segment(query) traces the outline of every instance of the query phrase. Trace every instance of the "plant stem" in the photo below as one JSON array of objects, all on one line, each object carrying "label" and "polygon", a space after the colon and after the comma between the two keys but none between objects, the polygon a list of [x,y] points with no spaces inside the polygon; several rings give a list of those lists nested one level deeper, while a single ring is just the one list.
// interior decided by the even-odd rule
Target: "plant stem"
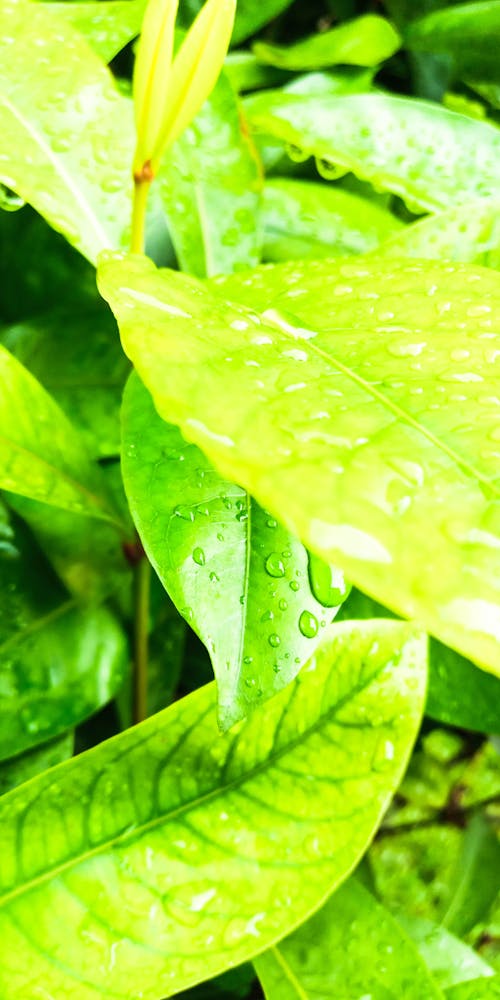
[{"label": "plant stem", "polygon": [[147,556],[143,555],[135,566],[134,575],[134,696],[133,714],[135,724],[143,721],[147,716],[148,670],[149,607],[151,568]]},{"label": "plant stem", "polygon": [[131,243],[130,248],[132,253],[144,253],[145,218],[147,202],[151,181],[151,179],[142,177],[134,179],[134,193],[133,202]]}]

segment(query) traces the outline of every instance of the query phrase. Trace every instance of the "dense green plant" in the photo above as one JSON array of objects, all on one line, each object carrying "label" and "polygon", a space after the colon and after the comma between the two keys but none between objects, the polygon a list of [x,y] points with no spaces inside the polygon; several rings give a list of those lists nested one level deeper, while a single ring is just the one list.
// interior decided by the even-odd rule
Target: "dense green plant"
[{"label": "dense green plant", "polygon": [[230,54],[216,83],[235,14],[232,0],[210,0],[186,37],[201,2],[181,1],[175,43],[173,2],[141,0],[0,0],[0,228],[2,292],[0,339],[0,722],[0,1000],[258,998],[270,1000],[478,1000],[500,996],[499,692],[500,656],[500,134],[499,3],[365,3],[238,0]]}]

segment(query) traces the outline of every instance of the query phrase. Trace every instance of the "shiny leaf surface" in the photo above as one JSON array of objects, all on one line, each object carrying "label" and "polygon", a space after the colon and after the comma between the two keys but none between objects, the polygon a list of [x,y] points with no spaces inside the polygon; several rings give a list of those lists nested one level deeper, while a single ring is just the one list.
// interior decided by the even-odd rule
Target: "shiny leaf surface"
[{"label": "shiny leaf surface", "polygon": [[356,880],[351,879],[335,893],[323,908],[306,923],[255,960],[255,966],[267,1000],[330,1000],[334,997],[359,998],[369,996],[373,1000],[436,1000],[444,996],[432,978],[413,943],[406,937],[388,911]]},{"label": "shiny leaf surface", "polygon": [[380,94],[367,94],[342,97],[302,97],[281,91],[269,91],[245,99],[245,110],[252,126],[330,164],[332,175],[349,171],[379,187],[400,195],[412,209],[430,210],[443,209],[472,199],[497,195],[500,178],[500,133],[494,126],[448,111],[437,104]]},{"label": "shiny leaf surface", "polygon": [[[3,1000],[36,1000],[40,979],[48,992],[61,998],[68,991],[75,1000],[101,999],[104,969],[108,994],[125,998],[142,993],[143,1000],[159,1000],[259,953],[308,916],[350,871],[364,850],[402,774],[420,720],[425,686],[425,641],[405,625],[381,622],[330,629],[319,651],[298,679],[265,707],[265,728],[260,713],[222,738],[217,733],[214,686],[209,685],[146,722],[1,798],[0,919],[3,945],[0,984]],[[64,927],[64,957],[61,953],[61,923]]]},{"label": "shiny leaf surface", "polygon": [[310,589],[307,553],[303,546],[252,500],[245,491],[221,478],[198,448],[185,442],[177,428],[164,422],[155,411],[151,397],[135,375],[128,383],[123,406],[123,474],[130,505],[145,550],[175,605],[199,635],[209,651],[217,681],[220,723],[225,729],[289,683],[313,653],[327,622],[331,621],[347,592],[342,573],[320,564],[337,585],[332,607],[326,608]]},{"label": "shiny leaf surface", "polygon": [[499,425],[497,387],[500,299],[496,274],[455,265],[315,262],[269,267],[251,274],[217,279],[210,289],[169,271],[161,272],[139,258],[109,257],[101,268],[100,287],[117,315],[125,348],[154,397],[157,410],[203,450],[222,475],[240,484],[313,551],[343,569],[348,579],[392,609],[421,621],[427,630],[493,672],[498,671],[500,627],[498,464]]},{"label": "shiny leaf surface", "polygon": [[41,5],[20,0],[1,0],[2,33],[0,39],[1,80],[0,87],[0,179],[28,202],[88,258],[94,262],[102,249],[126,245],[131,207],[131,179],[129,166],[132,149],[132,120],[127,101],[118,94],[111,77],[99,58],[92,52],[81,35],[53,11],[54,4]]},{"label": "shiny leaf surface", "polygon": [[368,67],[375,66],[394,54],[400,46],[400,37],[391,24],[383,18],[377,15],[367,14],[324,32],[320,32],[290,46],[275,45],[263,42],[254,43],[253,51],[260,61],[282,69],[304,71],[324,68],[338,64],[349,64]]},{"label": "shiny leaf surface", "polygon": [[109,62],[134,38],[139,34],[146,4],[144,0],[109,0],[105,3],[100,0],[71,0],[71,2],[60,0],[54,11],[53,0],[47,4],[40,0],[35,0],[36,4],[46,7],[60,18],[66,20],[83,35],[90,46],[105,62]]}]

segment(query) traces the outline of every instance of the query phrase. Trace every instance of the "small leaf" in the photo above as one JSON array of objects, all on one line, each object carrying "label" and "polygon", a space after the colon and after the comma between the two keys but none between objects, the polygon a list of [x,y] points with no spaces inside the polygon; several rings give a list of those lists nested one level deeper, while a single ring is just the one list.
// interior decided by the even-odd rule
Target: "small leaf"
[{"label": "small leaf", "polygon": [[[165,423],[156,413],[150,395],[135,375],[130,378],[125,395],[123,413],[123,474],[132,514],[149,558],[174,603],[205,644],[210,654],[218,687],[220,725],[227,728],[289,683],[312,655],[327,622],[331,621],[347,593],[341,572],[334,574],[337,587],[328,610],[329,594],[322,603],[309,587],[307,553],[303,546],[252,500],[245,491],[221,478],[198,448],[185,442],[177,428]],[[330,581],[333,569],[322,563]]]},{"label": "small leaf", "polygon": [[435,11],[411,23],[406,33],[406,43],[410,49],[419,52],[428,52],[445,56],[451,65],[454,77],[461,79],[468,76],[473,80],[500,83],[500,71],[495,42],[500,32],[500,11],[498,3],[491,0],[480,0]]},{"label": "small leaf", "polygon": [[114,522],[120,527],[118,515],[113,509],[97,467],[92,464],[78,432],[69,422],[55,402],[36,380],[5,348],[0,345],[0,456],[2,464],[0,474],[0,488],[73,512]]},{"label": "small leaf", "polygon": [[399,231],[401,225],[391,213],[365,199],[338,188],[307,181],[277,178],[269,180],[264,187],[261,213],[261,220],[264,231],[263,258],[268,261],[338,256],[363,253],[375,247],[393,233]]},{"label": "small leaf", "polygon": [[330,1000],[334,997],[369,997],[374,1000],[438,1000],[444,996],[424,964],[412,942],[405,936],[392,916],[359,882],[351,877],[310,920],[255,960],[255,967],[264,989],[266,1000]]},{"label": "small leaf", "polygon": [[250,123],[254,128],[302,150],[305,155],[312,155],[338,168],[337,173],[350,171],[380,188],[400,195],[412,209],[433,210],[442,209],[477,198],[497,195],[500,178],[500,133],[496,127],[449,111],[434,103],[380,94],[366,94],[341,97],[303,97],[281,91],[269,91],[245,99],[245,111]]},{"label": "small leaf", "polygon": [[224,478],[238,483],[317,555],[343,569],[348,579],[398,613],[420,620],[427,630],[492,672],[499,671],[500,619],[498,465],[500,424],[497,405],[500,307],[498,279],[493,271],[421,263],[316,261],[269,267],[240,276],[219,278],[208,287],[173,272],[158,272],[152,264],[138,258],[107,258],[100,270],[100,288],[117,315],[125,348],[152,395],[159,413],[199,447]]},{"label": "small leaf", "polygon": [[[144,1000],[160,1000],[257,954],[309,916],[346,876],[362,854],[404,770],[420,720],[425,686],[425,640],[406,625],[378,622],[330,629],[318,653],[298,679],[265,707],[265,726],[260,712],[222,738],[217,733],[214,686],[208,685],[151,719],[21,787],[0,800],[0,922],[3,946],[0,979],[1,1000],[28,998],[33,982],[41,982],[55,997],[70,992],[73,1000],[89,1000],[102,994],[102,969],[106,969],[106,992],[124,999],[143,993]],[[61,926],[64,930],[64,960],[60,960]]]},{"label": "small leaf", "polygon": [[492,976],[494,971],[474,950],[437,923],[399,913],[398,921],[415,943],[423,960],[442,990],[452,986],[475,978]]},{"label": "small leaf", "polygon": [[1,0],[2,24],[0,47],[2,74],[0,85],[0,179],[28,202],[93,263],[102,249],[127,245],[131,199],[130,163],[133,147],[133,128],[128,102],[117,92],[111,75],[78,32],[55,12],[55,5],[26,2],[22,0]]},{"label": "small leaf", "polygon": [[397,51],[401,43],[399,35],[388,21],[378,15],[368,14],[344,23],[329,30],[314,35],[289,46],[275,45],[263,42],[256,42],[253,46],[253,51],[260,61],[282,69],[302,71],[320,69],[339,64],[348,64],[370,67],[378,65]]}]

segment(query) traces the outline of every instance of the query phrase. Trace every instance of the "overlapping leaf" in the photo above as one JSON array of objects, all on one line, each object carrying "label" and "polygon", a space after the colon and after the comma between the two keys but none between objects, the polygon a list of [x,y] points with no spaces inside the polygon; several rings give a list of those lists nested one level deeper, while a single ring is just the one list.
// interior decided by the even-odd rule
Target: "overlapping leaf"
[{"label": "overlapping leaf", "polygon": [[479,954],[440,925],[424,919],[413,918],[400,913],[397,920],[415,943],[425,963],[431,972],[434,979],[442,989],[477,978],[490,977],[495,971],[483,960]]},{"label": "overlapping leaf", "polygon": [[425,210],[442,209],[474,199],[497,195],[500,178],[500,133],[494,126],[451,112],[434,103],[380,94],[367,94],[342,97],[303,97],[277,90],[255,95],[245,101],[246,113],[253,127],[334,165],[340,173],[350,171],[377,186],[400,195],[414,208]]},{"label": "overlapping leaf", "polygon": [[100,284],[119,321],[124,346],[154,398],[157,410],[202,449],[221,474],[240,484],[317,554],[342,567],[350,580],[394,610],[421,620],[429,631],[493,672],[498,670],[500,629],[498,444],[500,429],[497,394],[500,297],[496,274],[455,265],[316,262],[269,267],[252,274],[219,279],[209,288],[137,258],[110,257],[101,268]]},{"label": "overlapping leaf", "polygon": [[[106,62],[110,62],[140,31],[146,4],[145,0],[109,0],[104,4],[99,0],[72,0],[68,2],[60,1],[56,9],[57,16],[67,21],[83,35],[93,50]],[[54,12],[50,4],[46,4],[41,0],[34,0],[35,3],[40,3]]]},{"label": "overlapping leaf", "polygon": [[403,228],[391,236],[380,246],[379,253],[389,257],[399,259],[403,256],[422,259],[450,260],[475,263],[500,269],[500,201],[497,197],[477,200],[437,213]]},{"label": "overlapping leaf", "polygon": [[0,762],[0,796],[35,776],[72,757],[74,744],[74,733],[70,731],[58,737],[24,752],[13,758]]},{"label": "overlapping leaf", "polygon": [[360,66],[375,66],[394,54],[400,46],[401,39],[389,21],[377,15],[367,14],[288,46],[275,45],[264,42],[254,43],[253,50],[259,60],[282,69],[303,71],[323,68],[339,64],[350,64]]},{"label": "overlapping leaf", "polygon": [[[212,685],[200,690],[150,720],[5,796],[0,802],[0,923],[3,945],[0,984],[3,1000],[35,1000],[40,982],[57,997],[69,991],[75,1000],[101,997],[104,974],[107,992],[118,998],[141,994],[145,1000],[158,1000],[260,952],[309,915],[349,872],[363,851],[403,771],[421,716],[425,682],[425,641],[404,624],[378,622],[331,629],[319,651],[299,678],[266,706],[264,727],[260,713],[222,738],[217,733]],[[61,951],[61,924],[64,928],[64,955]]]},{"label": "overlapping leaf", "polygon": [[328,621],[332,619],[347,592],[342,573],[324,565],[328,580],[333,577],[337,590],[326,608],[311,589],[308,574],[308,554],[302,545],[252,500],[244,490],[220,477],[197,447],[184,441],[177,427],[165,423],[156,412],[150,395],[134,375],[127,386],[123,414],[124,438],[123,473],[131,509],[145,549],[174,603],[205,643],[211,657],[218,686],[219,718],[224,729],[246,715],[250,708],[266,700],[289,683],[312,654]]},{"label": "overlapping leaf", "polygon": [[474,80],[500,83],[500,70],[496,43],[500,35],[500,7],[494,0],[479,0],[479,2],[470,2],[435,11],[412,22],[406,33],[406,44],[415,51],[432,53],[446,57],[450,64],[453,75],[460,78],[469,77]]}]

